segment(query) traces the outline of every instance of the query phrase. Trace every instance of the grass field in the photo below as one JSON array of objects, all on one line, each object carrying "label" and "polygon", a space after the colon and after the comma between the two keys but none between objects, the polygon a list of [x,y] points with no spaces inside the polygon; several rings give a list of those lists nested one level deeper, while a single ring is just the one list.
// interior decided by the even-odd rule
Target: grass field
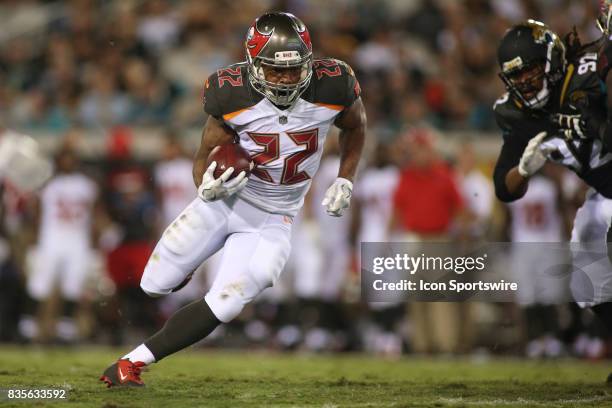
[{"label": "grass field", "polygon": [[101,372],[121,353],[117,350],[105,349],[46,350],[11,347],[0,349],[0,390],[14,387],[45,388],[65,388],[69,390],[69,402],[0,401],[0,408],[38,406],[61,407],[232,407],[303,407],[531,407],[612,407],[612,388],[602,384],[612,364],[579,362],[571,360],[552,362],[528,362],[517,360],[500,360],[482,361],[410,358],[393,361],[357,355],[335,356],[230,352],[185,351],[152,366],[143,376],[147,386],[140,389],[106,389],[98,379]]}]

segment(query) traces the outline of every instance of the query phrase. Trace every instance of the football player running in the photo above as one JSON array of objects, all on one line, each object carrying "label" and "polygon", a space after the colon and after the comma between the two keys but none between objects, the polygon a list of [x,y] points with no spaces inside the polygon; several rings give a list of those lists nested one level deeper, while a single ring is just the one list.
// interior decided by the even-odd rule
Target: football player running
[{"label": "football player running", "polygon": [[[276,282],[289,256],[292,219],[299,210],[319,164],[325,139],[332,125],[340,128],[341,159],[337,179],[328,189],[322,204],[330,216],[341,216],[350,204],[353,180],[364,142],[366,123],[366,113],[360,97],[360,89],[351,67],[336,59],[314,59],[308,30],[300,20],[290,13],[274,12],[261,15],[249,29],[245,40],[246,61],[218,70],[204,84],[204,110],[209,114],[193,167],[194,182],[198,187],[198,196],[164,232],[148,262],[141,281],[141,289],[151,296],[167,295],[181,285],[203,261],[223,247],[224,251],[215,280],[205,297],[182,308],[170,317],[163,328],[105,370],[101,378],[109,386],[142,386],[141,369],[206,337],[220,324],[230,322],[262,291]],[[207,158],[216,145],[236,141],[250,153],[256,166],[248,179],[243,172],[231,179],[232,167],[216,180],[213,175],[215,163],[206,168]]]},{"label": "football player running", "polygon": [[[576,173],[590,188],[584,203],[575,216],[571,242],[596,244],[605,252],[612,218],[612,151],[600,132],[606,117],[606,95],[597,72],[598,54],[590,51],[588,46],[582,47],[573,45],[568,48],[550,28],[539,22],[530,20],[512,27],[504,36],[498,50],[498,60],[501,70],[500,76],[509,91],[499,99],[494,106],[497,121],[503,133],[503,144],[494,172],[495,193],[501,201],[510,202],[521,198],[527,190],[529,180],[548,160],[563,165]],[[607,258],[595,257],[582,262],[572,270],[571,289],[574,298],[581,307],[589,307],[612,330],[612,266]]]}]

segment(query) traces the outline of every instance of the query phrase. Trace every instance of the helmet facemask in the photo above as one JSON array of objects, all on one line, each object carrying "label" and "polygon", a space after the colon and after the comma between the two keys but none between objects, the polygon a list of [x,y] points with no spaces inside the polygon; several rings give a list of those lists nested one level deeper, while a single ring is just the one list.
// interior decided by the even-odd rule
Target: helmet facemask
[{"label": "helmet facemask", "polygon": [[506,71],[499,74],[507,89],[512,96],[525,107],[531,109],[539,109],[545,106],[550,97],[550,90],[549,85],[551,82],[546,74],[548,62],[542,61],[519,67],[521,68]]},{"label": "helmet facemask", "polygon": [[[274,59],[258,57],[252,58],[247,52],[247,61],[249,64],[249,79],[254,89],[262,94],[273,103],[280,106],[289,106],[293,104],[309,85],[312,75],[312,53],[302,56],[296,51],[289,51],[285,52],[277,52]],[[266,80],[265,66],[275,69],[299,69],[299,80],[295,83],[278,83]]]}]

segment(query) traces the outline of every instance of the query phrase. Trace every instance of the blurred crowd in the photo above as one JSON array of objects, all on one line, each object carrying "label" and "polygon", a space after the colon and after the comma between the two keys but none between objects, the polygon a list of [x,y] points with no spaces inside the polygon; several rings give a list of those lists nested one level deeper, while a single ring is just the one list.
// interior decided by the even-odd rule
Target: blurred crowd
[{"label": "blurred crowd", "polygon": [[575,24],[584,42],[596,38],[595,19],[598,1],[540,0],[371,0],[339,1],[311,0],[262,1],[134,0],[117,1],[83,0],[59,1],[5,0],[0,3],[0,19],[3,29],[0,39],[0,120],[14,128],[62,131],[75,127],[107,129],[113,125],[199,127],[204,121],[199,101],[204,80],[218,68],[244,59],[243,43],[247,29],[255,17],[269,9],[281,9],[293,12],[305,21],[310,29],[316,56],[330,56],[345,60],[354,68],[361,83],[371,126],[382,137],[392,137],[396,130],[407,124],[426,123],[440,129],[495,129],[490,107],[504,90],[497,77],[496,42],[510,25],[527,18],[542,19],[561,35],[569,32]]},{"label": "blurred crowd", "polygon": [[[330,220],[318,203],[338,172],[337,147],[331,141],[301,215],[294,224],[292,257],[280,282],[232,323],[219,328],[205,344],[324,351],[363,350],[380,354],[489,352],[523,354],[533,357],[573,355],[595,359],[606,357],[608,337],[589,315],[571,304],[521,293],[516,303],[496,304],[472,303],[368,303],[359,297],[360,241],[445,241],[468,243],[487,241],[566,242],[573,214],[583,200],[584,186],[563,169],[551,167],[533,182],[527,197],[508,207],[495,200],[491,183],[492,158],[475,155],[481,131],[496,131],[491,106],[503,91],[496,63],[496,43],[508,26],[526,18],[542,19],[563,35],[575,25],[584,42],[597,38],[594,24],[598,1],[530,0],[501,0],[213,1],[104,1],[86,0],[60,1],[5,0],[0,2],[0,123],[26,132],[38,130],[58,135],[55,152],[57,173],[39,194],[25,196],[5,184],[2,193],[2,221],[0,247],[0,341],[58,344],[93,343],[130,344],[154,332],[176,308],[204,294],[215,270],[216,258],[207,261],[186,287],[162,300],[145,297],[138,282],[156,239],[195,195],[184,134],[188,129],[201,127],[205,120],[200,100],[202,83],[215,69],[243,59],[242,43],[253,18],[269,8],[292,11],[309,25],[316,55],[345,59],[357,72],[368,112],[369,140],[350,215]],[[162,154],[145,162],[134,157],[132,130],[141,127],[168,129]],[[83,158],[74,128],[87,139],[90,133],[110,134],[107,150]],[[437,133],[449,130],[473,131],[473,137],[442,150]]]}]

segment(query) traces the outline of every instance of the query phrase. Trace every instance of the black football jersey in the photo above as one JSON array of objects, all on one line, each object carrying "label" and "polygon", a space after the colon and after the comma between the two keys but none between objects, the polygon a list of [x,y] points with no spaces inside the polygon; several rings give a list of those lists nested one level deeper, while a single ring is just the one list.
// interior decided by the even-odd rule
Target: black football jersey
[{"label": "black football jersey", "polygon": [[587,114],[591,117],[606,118],[606,89],[598,74],[598,54],[594,52],[587,52],[578,56],[573,63],[568,64],[565,77],[551,93],[550,100],[545,108],[540,110],[522,109],[519,104],[506,94],[495,103],[494,110],[497,122],[503,133],[503,145],[494,172],[494,180],[496,195],[500,200],[508,202],[518,199],[521,195],[513,195],[506,189],[505,176],[513,167],[517,166],[529,140],[545,130],[548,134],[544,144],[553,148],[552,154],[548,155],[549,160],[563,165],[571,169],[590,186],[606,197],[612,198],[612,154],[605,149],[596,135],[587,135],[587,139],[575,140],[566,140],[550,116],[556,113],[569,114]]}]

